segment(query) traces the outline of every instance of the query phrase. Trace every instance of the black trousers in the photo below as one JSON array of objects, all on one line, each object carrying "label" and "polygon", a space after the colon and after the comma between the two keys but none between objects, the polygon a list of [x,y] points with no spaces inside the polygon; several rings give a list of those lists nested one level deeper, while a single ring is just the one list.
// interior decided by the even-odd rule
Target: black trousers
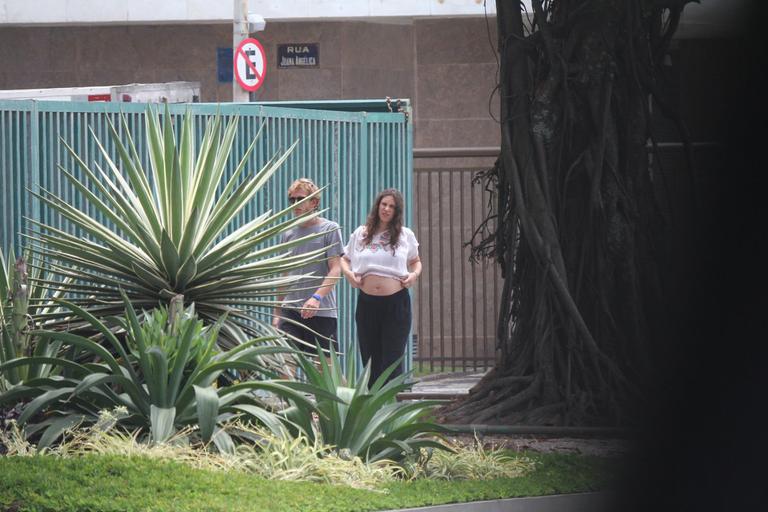
[{"label": "black trousers", "polygon": [[329,350],[330,345],[329,338],[332,342],[334,351],[338,353],[337,332],[337,319],[332,317],[315,316],[307,319],[303,319],[298,311],[288,308],[283,308],[282,313],[283,318],[291,321],[281,321],[280,328],[287,333],[307,343],[308,345],[301,345],[297,348],[311,355],[316,355],[316,344],[319,344],[322,349]]},{"label": "black trousers", "polygon": [[[386,296],[374,296],[359,292],[355,317],[361,355],[364,365],[370,361],[371,367],[370,387],[383,372],[404,354],[408,336],[411,327],[412,317],[410,295],[406,288],[394,294]],[[388,381],[402,373],[402,361],[388,379]]]}]

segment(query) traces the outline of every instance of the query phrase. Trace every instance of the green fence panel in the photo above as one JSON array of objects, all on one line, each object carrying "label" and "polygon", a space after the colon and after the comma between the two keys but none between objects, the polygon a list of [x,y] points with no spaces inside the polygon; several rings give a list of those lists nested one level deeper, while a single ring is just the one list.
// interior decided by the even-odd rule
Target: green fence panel
[{"label": "green fence panel", "polygon": [[[258,169],[275,153],[286,149],[298,139],[299,145],[278,172],[238,217],[230,229],[235,229],[266,209],[274,211],[287,207],[287,187],[297,177],[308,177],[321,186],[327,186],[320,205],[328,210],[326,216],[340,223],[345,244],[352,231],[363,222],[377,191],[392,186],[403,191],[406,201],[406,222],[410,226],[412,187],[412,126],[408,113],[354,111],[357,107],[384,103],[367,100],[363,102],[313,102],[310,109],[293,104],[174,104],[167,107],[177,123],[188,110],[194,117],[198,143],[202,138],[206,118],[215,115],[239,118],[239,126],[225,180],[234,171],[234,167],[263,124],[264,132],[249,161],[250,169]],[[116,157],[109,133],[109,119],[123,138],[132,137],[146,168],[148,164],[144,126],[145,104],[28,101],[0,101],[0,246],[6,253],[12,245],[18,252],[23,246],[32,221],[40,221],[82,236],[60,215],[43,208],[28,191],[41,187],[59,196],[95,218],[105,221],[102,215],[88,205],[60,171],[61,166],[80,178],[81,174],[62,142],[67,142],[87,164],[107,165],[90,132],[101,141],[112,156]],[[339,296],[339,339],[345,353],[355,338],[353,291],[345,282],[336,289]],[[128,127],[127,134],[119,120],[121,114],[125,116]],[[411,369],[410,343],[405,369]],[[256,311],[256,315],[267,315],[266,311]]]}]

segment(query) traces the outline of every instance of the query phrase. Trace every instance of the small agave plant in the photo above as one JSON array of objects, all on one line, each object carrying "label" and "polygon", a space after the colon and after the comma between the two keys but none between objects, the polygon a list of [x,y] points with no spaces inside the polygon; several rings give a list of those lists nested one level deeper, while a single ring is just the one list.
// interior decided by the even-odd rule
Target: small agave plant
[{"label": "small agave plant", "polygon": [[[391,366],[374,382],[370,383],[370,362],[358,377],[350,361],[344,369],[335,351],[331,349],[329,361],[320,357],[319,366],[299,353],[297,358],[308,383],[307,391],[314,394],[314,408],[308,408],[304,403],[295,402],[281,413],[294,425],[295,435],[303,436],[311,442],[319,441],[327,445],[332,445],[341,457],[358,457],[370,463],[383,460],[400,461],[416,455],[423,448],[447,449],[445,445],[437,440],[437,436],[447,432],[446,428],[428,420],[429,413],[443,404],[437,401],[398,402],[397,394],[409,388],[410,384],[406,382],[407,374],[400,375],[388,381],[399,361]],[[319,412],[313,415],[315,406]]]},{"label": "small agave plant", "polygon": [[[60,171],[90,206],[105,218],[102,223],[45,188],[35,194],[46,208],[53,210],[87,235],[82,238],[51,225],[39,224],[31,236],[35,249],[50,263],[54,276],[51,286],[61,286],[68,300],[100,319],[122,314],[121,289],[136,308],[153,308],[179,294],[196,304],[197,314],[210,325],[227,312],[220,338],[226,348],[269,331],[269,326],[246,313],[249,308],[271,305],[275,288],[295,285],[302,277],[284,277],[286,272],[320,256],[322,250],[293,258],[286,251],[312,237],[281,244],[270,244],[280,233],[322,212],[315,212],[300,218],[290,216],[290,209],[265,212],[238,227],[234,224],[237,217],[292,152],[297,142],[284,153],[273,156],[258,172],[252,173],[246,169],[257,139],[250,144],[228,180],[225,175],[237,129],[237,117],[227,123],[219,116],[208,119],[202,139],[197,147],[193,115],[188,112],[181,121],[178,141],[168,107],[163,115],[149,108],[144,117],[149,166],[145,168],[136,145],[130,135],[121,135],[110,120],[111,139],[117,158],[93,135],[106,166],[90,165],[64,142],[83,178],[60,166]],[[121,116],[123,134],[131,134],[126,119]],[[61,323],[72,327],[71,319],[60,319]]]},{"label": "small agave plant", "polygon": [[[57,355],[61,343],[50,343],[37,341],[31,333],[37,327],[34,316],[50,314],[59,308],[52,301],[58,292],[50,292],[46,287],[37,285],[47,273],[41,266],[34,264],[30,265],[25,257],[16,258],[11,248],[8,261],[0,249],[0,365],[19,358],[33,355],[45,357]],[[48,374],[50,367],[44,363],[21,367],[13,367],[4,372],[0,372],[0,391],[6,390],[30,378],[42,377]]]},{"label": "small agave plant", "polygon": [[29,339],[27,335],[28,327],[28,321],[27,317],[29,305],[30,291],[28,280],[28,273],[26,261],[22,258],[15,259],[12,253],[8,266],[0,250],[0,361],[17,357],[28,354],[30,346]]}]

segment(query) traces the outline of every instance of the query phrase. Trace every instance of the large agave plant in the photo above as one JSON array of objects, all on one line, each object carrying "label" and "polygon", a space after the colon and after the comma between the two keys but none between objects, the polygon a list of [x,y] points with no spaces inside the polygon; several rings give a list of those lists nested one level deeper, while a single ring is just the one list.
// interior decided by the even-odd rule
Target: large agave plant
[{"label": "large agave plant", "polygon": [[88,236],[83,237],[40,223],[32,237],[34,249],[51,261],[57,287],[63,279],[68,299],[98,318],[122,314],[120,290],[124,290],[134,307],[150,309],[181,293],[188,303],[195,302],[198,315],[210,324],[227,312],[221,335],[227,347],[235,346],[238,340],[265,333],[270,328],[247,314],[247,309],[270,304],[275,287],[292,286],[300,277],[282,277],[285,272],[309,261],[323,251],[288,258],[287,249],[306,240],[270,245],[265,242],[319,212],[298,219],[288,215],[291,209],[265,212],[224,236],[238,215],[291,153],[296,143],[285,152],[274,156],[258,172],[249,173],[246,166],[257,139],[247,148],[230,178],[224,179],[237,128],[237,117],[226,123],[219,115],[208,120],[202,140],[197,148],[192,114],[183,116],[178,141],[168,108],[163,115],[149,108],[145,117],[149,167],[145,169],[124,117],[122,136],[110,121],[111,140],[119,158],[115,159],[92,132],[106,166],[88,165],[64,142],[82,174],[82,180],[60,165],[61,172],[89,204],[107,220],[100,222],[44,188],[37,195],[45,207],[55,210]]},{"label": "large agave plant", "polygon": [[[68,429],[76,425],[97,423],[101,411],[121,409],[125,411],[118,421],[129,429],[139,429],[155,442],[163,443],[184,427],[197,426],[200,440],[207,442],[213,440],[222,451],[230,451],[232,443],[225,432],[219,432],[220,423],[242,416],[262,424],[276,435],[288,435],[281,416],[270,411],[256,391],[275,394],[312,411],[315,406],[305,397],[308,385],[294,381],[257,380],[226,386],[217,386],[218,378],[226,371],[235,370],[269,375],[270,371],[259,363],[261,355],[292,349],[270,346],[265,338],[255,338],[231,350],[222,351],[217,347],[216,340],[222,320],[205,328],[195,315],[193,305],[184,310],[172,300],[170,310],[163,307],[146,313],[141,321],[125,296],[125,318],[113,318],[110,326],[75,305],[65,301],[61,303],[103,336],[103,344],[70,332],[42,330],[31,332],[43,343],[63,344],[73,349],[55,356],[34,354],[9,360],[0,365],[0,373],[44,364],[54,369],[55,376],[36,376],[0,394],[0,407],[24,403],[18,420],[29,436],[39,436],[38,448],[47,447]],[[74,350],[90,354],[89,362],[80,362],[69,356]],[[115,332],[125,332],[125,340],[119,339]],[[325,399],[334,398],[320,394]]]}]

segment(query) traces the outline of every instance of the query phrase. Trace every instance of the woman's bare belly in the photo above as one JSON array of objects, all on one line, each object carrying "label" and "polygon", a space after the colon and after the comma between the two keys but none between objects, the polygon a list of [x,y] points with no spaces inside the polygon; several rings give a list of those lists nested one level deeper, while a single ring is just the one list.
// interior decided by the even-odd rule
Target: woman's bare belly
[{"label": "woman's bare belly", "polygon": [[402,283],[399,279],[368,274],[368,275],[363,276],[362,281],[361,290],[365,293],[369,295],[384,296],[391,295],[398,292],[403,289]]}]

